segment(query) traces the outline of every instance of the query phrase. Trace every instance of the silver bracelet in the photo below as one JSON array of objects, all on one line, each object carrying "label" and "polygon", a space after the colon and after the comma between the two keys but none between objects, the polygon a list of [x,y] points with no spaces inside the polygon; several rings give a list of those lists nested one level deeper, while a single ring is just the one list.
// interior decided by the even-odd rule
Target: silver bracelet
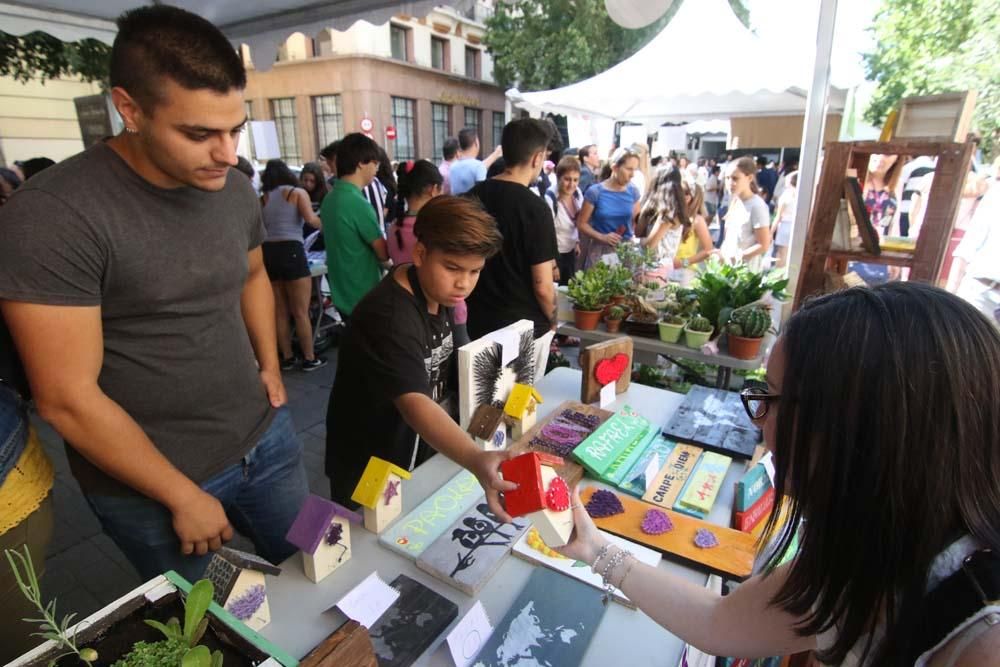
[{"label": "silver bracelet", "polygon": [[618,549],[608,560],[603,572],[602,577],[604,588],[604,594],[602,597],[603,604],[607,605],[615,591],[615,587],[611,583],[610,579],[616,567],[627,558],[631,556],[631,553],[623,549]]},{"label": "silver bracelet", "polygon": [[623,588],[624,582],[627,577],[630,573],[637,560],[630,552],[627,559],[627,566],[618,583],[616,587],[621,590]]},{"label": "silver bracelet", "polygon": [[600,549],[596,557],[591,566],[591,569],[594,574],[598,574],[598,569],[597,567],[600,560],[605,557],[605,556],[612,545],[609,541]]}]

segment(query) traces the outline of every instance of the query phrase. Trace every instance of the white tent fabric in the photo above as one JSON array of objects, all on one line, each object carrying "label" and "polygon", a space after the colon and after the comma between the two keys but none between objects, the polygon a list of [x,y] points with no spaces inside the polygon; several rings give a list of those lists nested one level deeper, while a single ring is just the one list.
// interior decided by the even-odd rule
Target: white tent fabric
[{"label": "white tent fabric", "polygon": [[[662,32],[631,57],[601,74],[559,89],[522,93],[515,88],[506,92],[509,101],[533,113],[545,112],[572,115],[594,115],[649,124],[747,116],[803,114],[806,106],[807,91],[811,80],[810,58],[769,59],[770,65],[764,66],[763,54],[773,51],[773,45],[766,46],[738,20],[725,0],[687,0]],[[831,91],[830,110],[843,110],[845,91],[835,88]]]},{"label": "white tent fabric", "polygon": [[[302,32],[312,37],[322,26],[344,31],[359,19],[378,25],[389,20],[392,15],[400,13],[423,17],[435,6],[460,3],[428,0],[401,2],[397,0],[336,0],[320,3],[305,3],[301,0],[210,0],[170,0],[172,4],[201,15],[219,27],[235,45],[242,43],[249,44],[255,68],[268,70],[275,59],[279,47],[293,32]],[[30,6],[11,3],[0,3],[0,30],[20,36],[38,29],[65,41],[93,38],[111,44],[116,33],[115,18],[126,10],[144,4],[133,0],[33,0]]]}]

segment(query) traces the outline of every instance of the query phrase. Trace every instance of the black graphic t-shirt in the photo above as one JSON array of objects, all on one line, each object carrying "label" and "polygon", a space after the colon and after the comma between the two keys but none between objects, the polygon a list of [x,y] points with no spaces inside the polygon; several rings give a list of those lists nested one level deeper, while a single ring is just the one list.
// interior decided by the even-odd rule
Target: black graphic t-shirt
[{"label": "black graphic t-shirt", "polygon": [[[421,393],[440,403],[451,381],[453,346],[451,308],[440,307],[438,315],[429,314],[413,265],[403,265],[387,275],[355,308],[338,354],[338,365],[327,413],[326,473],[333,481],[333,486],[343,490],[338,502],[348,499],[369,458],[375,455],[410,471],[435,453],[405,422],[392,402],[401,395],[414,392]],[[413,294],[400,285],[393,276],[396,271],[407,271]]]}]

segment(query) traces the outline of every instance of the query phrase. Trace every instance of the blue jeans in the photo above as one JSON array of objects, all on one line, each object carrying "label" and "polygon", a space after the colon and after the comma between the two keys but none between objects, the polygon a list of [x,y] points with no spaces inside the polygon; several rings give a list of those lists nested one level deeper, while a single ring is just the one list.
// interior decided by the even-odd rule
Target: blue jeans
[{"label": "blue jeans", "polygon": [[[253,542],[258,555],[277,565],[297,550],[284,537],[309,493],[307,476],[302,457],[302,444],[294,431],[288,406],[277,410],[270,427],[242,460],[201,484],[201,488],[221,502],[233,527]],[[201,577],[212,556],[182,555],[180,542],[172,527],[172,515],[166,507],[145,496],[129,496],[87,495],[88,502],[106,532],[124,553],[145,581],[172,568],[192,582]]]}]

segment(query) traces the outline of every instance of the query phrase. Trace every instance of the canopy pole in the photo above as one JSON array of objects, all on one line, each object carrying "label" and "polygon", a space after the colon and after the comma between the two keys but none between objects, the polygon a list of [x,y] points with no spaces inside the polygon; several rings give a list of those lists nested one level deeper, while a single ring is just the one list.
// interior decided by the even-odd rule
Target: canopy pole
[{"label": "canopy pole", "polygon": [[837,10],[837,0],[821,0],[817,30],[817,43],[812,82],[807,98],[802,141],[800,152],[797,203],[796,213],[791,235],[788,265],[789,288],[790,298],[784,309],[782,320],[789,316],[797,288],[818,172],[819,159],[822,146],[829,92],[831,54],[835,30]]}]

